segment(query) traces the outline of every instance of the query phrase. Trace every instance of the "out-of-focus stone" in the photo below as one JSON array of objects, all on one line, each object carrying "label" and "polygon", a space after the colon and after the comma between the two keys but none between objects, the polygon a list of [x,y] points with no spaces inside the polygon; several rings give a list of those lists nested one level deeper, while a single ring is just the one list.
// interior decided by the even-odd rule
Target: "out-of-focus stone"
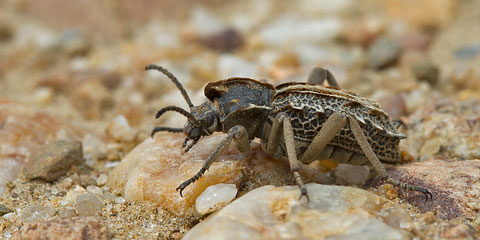
[{"label": "out-of-focus stone", "polygon": [[69,170],[71,165],[82,163],[83,159],[82,146],[81,142],[77,141],[73,141],[57,140],[41,147],[35,151],[25,164],[23,169],[23,173],[27,179],[40,179],[52,182],[63,175]]},{"label": "out-of-focus stone", "polygon": [[121,115],[120,115],[116,117],[109,123],[109,124],[107,128],[107,132],[111,137],[117,141],[122,142],[130,142],[134,140],[137,134],[137,132],[133,129],[131,127],[128,121],[125,116]]},{"label": "out-of-focus stone", "polygon": [[357,20],[347,23],[343,31],[342,36],[347,43],[359,45],[363,47],[369,46],[377,37],[381,33],[385,26],[384,22],[379,19],[373,18],[362,20]]},{"label": "out-of-focus stone", "polygon": [[346,164],[339,164],[335,170],[335,174],[337,178],[337,183],[343,184],[347,184],[360,185],[360,186],[364,185],[367,179],[368,179],[369,173],[370,171],[368,167],[364,166],[358,166]]},{"label": "out-of-focus stone", "polygon": [[203,215],[220,209],[230,203],[235,197],[237,193],[237,187],[233,184],[217,184],[208,187],[196,200],[195,205],[197,212]]},{"label": "out-of-focus stone", "polygon": [[454,101],[442,99],[430,99],[427,103],[422,105],[420,109],[410,115],[406,122],[407,135],[409,137],[401,142],[413,157],[423,159],[430,159],[434,157],[441,157],[472,159],[480,159],[480,99],[472,99],[464,101]]},{"label": "out-of-focus stone", "polygon": [[103,208],[103,204],[99,199],[98,197],[91,193],[87,193],[79,196],[78,197],[76,201],[76,210],[80,217],[81,216],[91,216],[96,214]]},{"label": "out-of-focus stone", "polygon": [[244,41],[242,36],[239,32],[234,29],[226,29],[221,31],[205,37],[200,39],[199,42],[203,45],[213,50],[224,52],[230,52],[242,46]]},{"label": "out-of-focus stone", "polygon": [[416,79],[420,81],[424,81],[428,82],[431,86],[435,86],[437,84],[440,72],[439,71],[438,67],[432,63],[428,61],[422,61],[413,65],[411,70]]},{"label": "out-of-focus stone", "polygon": [[374,41],[368,49],[368,58],[369,64],[372,68],[377,69],[381,69],[389,66],[395,63],[399,58],[402,51],[401,46],[395,41],[391,39],[384,37],[379,37]]},{"label": "out-of-focus stone", "polygon": [[447,239],[474,239],[475,237],[475,231],[473,227],[463,223],[443,228],[444,231],[441,233],[441,237]]},{"label": "out-of-focus stone", "polygon": [[58,218],[47,221],[34,223],[29,223],[23,226],[19,232],[14,236],[20,239],[33,239],[37,240],[44,239],[66,239],[79,240],[83,239],[96,240],[104,240],[108,239],[107,230],[96,217],[74,217],[72,218]]},{"label": "out-of-focus stone", "polygon": [[476,207],[470,207],[480,204],[480,181],[477,176],[480,176],[480,160],[429,160],[410,164],[398,165],[388,169],[389,174],[392,178],[401,180],[407,183],[428,189],[432,194],[433,198],[426,201],[426,195],[419,192],[399,190],[399,197],[405,199],[415,206],[422,212],[434,212],[437,217],[448,220],[459,217],[473,217],[476,213]]},{"label": "out-of-focus stone", "polygon": [[107,175],[104,173],[101,174],[97,177],[96,182],[98,186],[102,186],[106,184],[107,180]]},{"label": "out-of-focus stone", "polygon": [[53,206],[48,206],[30,205],[22,211],[21,216],[21,220],[24,222],[34,222],[39,221],[46,220],[54,216],[56,212]]},{"label": "out-of-focus stone", "polygon": [[8,213],[12,212],[12,210],[4,206],[5,205],[0,204],[0,216],[2,216]]},{"label": "out-of-focus stone", "polygon": [[402,119],[400,118],[407,115],[407,107],[404,98],[401,94],[395,93],[389,93],[381,97],[377,101],[382,109],[387,113],[388,113],[391,120],[395,120]]},{"label": "out-of-focus stone", "polygon": [[108,108],[112,106],[113,102],[113,98],[105,87],[96,81],[89,81],[77,87],[76,91],[73,92],[71,100],[73,105],[79,109],[82,113],[85,118],[90,119],[100,119],[103,115],[103,111]]},{"label": "out-of-focus stone", "polygon": [[[350,187],[331,186],[314,184],[306,184],[310,200],[305,203],[299,203],[300,192],[297,186],[281,187],[265,186],[254,190],[241,197],[194,227],[184,236],[184,240],[197,239],[325,239],[329,238],[334,239],[405,239],[408,235],[403,230],[389,226],[384,220],[391,208],[391,202],[367,191]],[[393,210],[399,211],[398,207]],[[407,220],[408,224],[412,220]]]},{"label": "out-of-focus stone", "polygon": [[87,175],[80,175],[79,180],[80,180],[80,184],[82,187],[86,187],[94,185],[96,185],[96,180]]},{"label": "out-of-focus stone", "polygon": [[258,68],[256,65],[241,58],[230,54],[222,54],[219,59],[217,64],[218,72],[220,79],[226,79],[234,76],[237,77],[248,77],[255,78],[258,72]]},{"label": "out-of-focus stone", "polygon": [[21,172],[21,168],[24,163],[26,158],[30,157],[33,151],[38,148],[41,144],[58,139],[70,138],[74,138],[78,139],[83,133],[80,129],[74,126],[60,118],[53,116],[46,112],[40,111],[36,108],[29,106],[10,100],[4,99],[0,99],[0,194],[3,194],[5,183],[14,179]]},{"label": "out-of-focus stone", "polygon": [[304,44],[315,44],[326,41],[331,40],[340,35],[342,27],[342,23],[339,19],[331,17],[321,19],[306,19],[292,15],[289,15],[278,18],[270,24],[265,26],[260,32],[260,37],[266,46],[283,46],[291,44],[301,45]]},{"label": "out-of-focus stone", "polygon": [[457,1],[453,0],[423,0],[419,1],[411,0],[400,1],[392,0],[382,1],[386,9],[386,13],[391,16],[399,19],[408,21],[411,24],[423,27],[439,27],[448,24],[454,19],[457,5]]}]

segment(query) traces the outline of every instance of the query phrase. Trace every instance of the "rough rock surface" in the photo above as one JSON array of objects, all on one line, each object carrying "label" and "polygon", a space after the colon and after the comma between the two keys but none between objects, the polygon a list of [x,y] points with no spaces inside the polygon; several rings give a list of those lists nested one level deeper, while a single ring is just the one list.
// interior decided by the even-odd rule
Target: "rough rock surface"
[{"label": "rough rock surface", "polygon": [[[411,220],[405,211],[397,207],[393,206],[391,202],[367,191],[355,188],[314,184],[307,184],[308,193],[310,198],[309,202],[299,202],[300,190],[296,187],[281,187],[265,186],[254,190],[241,197],[197,225],[182,238],[186,240],[197,239],[331,239],[403,239],[407,238],[407,233],[400,228],[409,226]],[[389,226],[388,219],[395,215],[396,227]]]},{"label": "rough rock surface", "polygon": [[47,239],[62,239],[81,240],[85,239],[94,240],[107,240],[107,230],[96,217],[74,217],[72,218],[58,218],[47,221],[30,223],[26,224],[17,235],[15,235],[13,239],[30,239],[34,240]]},{"label": "rough rock surface", "polygon": [[82,143],[78,141],[74,141],[58,140],[42,146],[37,149],[27,161],[23,169],[23,173],[27,179],[40,179],[52,182],[63,175],[68,171],[72,164],[79,164],[83,162]]},{"label": "rough rock surface", "polygon": [[464,160],[438,159],[397,166],[389,169],[390,176],[396,179],[401,179],[402,181],[428,189],[432,193],[433,197],[426,200],[426,196],[422,193],[399,190],[399,197],[405,199],[413,205],[417,207],[422,212],[434,212],[437,217],[448,220],[459,217],[475,217],[480,208],[480,171],[480,160]]},{"label": "rough rock surface", "polygon": [[37,147],[44,143],[58,139],[71,138],[78,138],[82,135],[82,131],[58,117],[53,116],[49,113],[16,101],[0,98],[0,195],[4,190],[4,186],[7,182],[16,178],[21,171],[21,168],[25,161]]},{"label": "rough rock surface", "polygon": [[407,125],[407,136],[409,137],[401,142],[408,152],[416,158],[423,160],[438,157],[472,159],[480,159],[480,99],[473,99],[462,101],[454,101],[443,99],[431,99],[427,104],[423,104],[422,108],[415,112],[408,118]]},{"label": "rough rock surface", "polygon": [[[149,138],[132,150],[113,171],[109,177],[107,185],[122,192],[127,200],[149,200],[157,202],[172,213],[183,216],[189,208],[193,206],[197,197],[209,186],[221,183],[232,183],[247,189],[252,189],[265,184],[284,185],[292,182],[289,168],[286,162],[278,161],[269,158],[260,149],[259,144],[254,143],[250,152],[245,154],[239,153],[232,143],[211,166],[202,178],[188,186],[183,192],[183,197],[175,190],[179,185],[197,173],[208,156],[223,138],[223,134],[218,134],[208,137],[204,137],[186,154],[181,147],[184,138],[182,134],[162,133],[157,133],[154,139]],[[246,182],[246,176],[253,181]]]}]

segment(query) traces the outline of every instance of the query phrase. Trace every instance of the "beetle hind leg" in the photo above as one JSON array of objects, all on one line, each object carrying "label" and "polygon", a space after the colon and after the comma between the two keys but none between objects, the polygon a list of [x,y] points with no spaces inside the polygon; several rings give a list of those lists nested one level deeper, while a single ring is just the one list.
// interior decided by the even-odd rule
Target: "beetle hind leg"
[{"label": "beetle hind leg", "polygon": [[293,130],[290,121],[289,117],[283,117],[283,132],[285,144],[286,145],[287,155],[291,170],[295,180],[301,191],[300,199],[303,195],[309,200],[308,193],[307,195],[307,190],[304,184],[300,174],[300,166],[301,164],[297,158],[294,139]]},{"label": "beetle hind leg", "polygon": [[328,84],[332,86],[340,88],[340,87],[334,76],[333,76],[329,70],[320,67],[316,67],[309,74],[307,82],[309,83],[322,85],[326,79],[328,83]]},{"label": "beetle hind leg", "polygon": [[350,126],[355,138],[360,146],[365,155],[372,165],[378,175],[382,178],[393,185],[401,187],[405,189],[410,190],[421,192],[426,195],[426,201],[429,195],[432,200],[433,196],[429,190],[418,186],[411,185],[389,177],[386,170],[374,152],[362,130],[357,120],[352,117],[348,117]]}]

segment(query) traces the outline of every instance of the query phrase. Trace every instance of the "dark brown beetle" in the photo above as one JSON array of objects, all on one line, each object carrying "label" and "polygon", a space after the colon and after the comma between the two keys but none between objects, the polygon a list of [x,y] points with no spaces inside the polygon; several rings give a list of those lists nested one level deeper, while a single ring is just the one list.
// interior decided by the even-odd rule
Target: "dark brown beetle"
[{"label": "dark brown beetle", "polygon": [[[374,102],[358,96],[354,93],[340,89],[334,77],[329,71],[322,68],[316,68],[310,73],[307,83],[298,83],[294,82],[282,84],[276,87],[270,84],[247,78],[233,78],[209,83],[203,91],[208,100],[198,106],[194,106],[185,90],[176,78],[168,71],[160,66],[148,65],[147,70],[155,69],[165,74],[176,84],[190,108],[190,112],[176,106],[168,106],[158,111],[157,118],[167,111],[176,111],[188,118],[188,122],[184,128],[155,127],[152,132],[152,136],[159,131],[184,132],[187,136],[182,146],[187,152],[203,136],[211,135],[214,131],[228,134],[209,156],[198,173],[180,185],[177,189],[181,193],[189,185],[200,178],[229,143],[233,140],[240,152],[249,151],[251,141],[255,138],[259,138],[266,153],[275,158],[288,158],[292,173],[301,190],[302,196],[308,196],[299,172],[303,164],[308,164],[315,160],[328,159],[343,163],[362,165],[370,163],[380,177],[397,186],[431,195],[428,190],[416,186],[412,186],[389,177],[381,161],[394,163],[399,161],[399,141],[406,136],[398,132],[395,123],[390,122],[387,114]],[[326,79],[330,86],[322,85]]]}]

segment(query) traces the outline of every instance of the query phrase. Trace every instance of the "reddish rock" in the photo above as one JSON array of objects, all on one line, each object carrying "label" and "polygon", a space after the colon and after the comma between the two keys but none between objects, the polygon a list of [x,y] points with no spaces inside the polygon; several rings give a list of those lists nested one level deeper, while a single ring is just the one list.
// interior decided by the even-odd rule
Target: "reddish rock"
[{"label": "reddish rock", "polygon": [[73,218],[58,218],[47,221],[30,223],[24,225],[21,229],[18,234],[14,236],[14,239],[27,239],[31,240],[50,239],[60,239],[81,240],[85,239],[92,240],[100,240],[107,239],[107,230],[96,217],[75,217]]},{"label": "reddish rock", "polygon": [[424,213],[430,211],[434,212],[437,217],[448,220],[459,217],[473,217],[480,208],[480,160],[464,160],[438,159],[397,166],[388,169],[390,176],[409,184],[419,186],[429,190],[432,194],[433,198],[426,199],[426,195],[422,193],[418,192],[399,190],[399,198],[405,199]]}]

